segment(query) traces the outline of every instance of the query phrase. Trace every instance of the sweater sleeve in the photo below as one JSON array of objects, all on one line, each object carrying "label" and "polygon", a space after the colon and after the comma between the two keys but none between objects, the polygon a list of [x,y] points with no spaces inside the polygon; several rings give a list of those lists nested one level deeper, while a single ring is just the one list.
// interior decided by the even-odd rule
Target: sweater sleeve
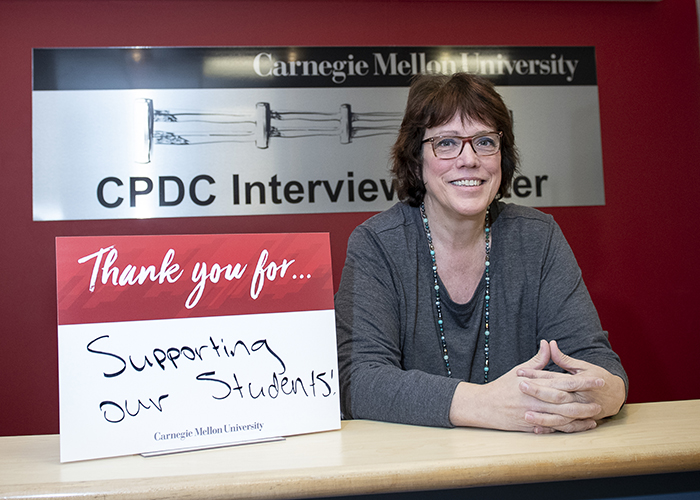
[{"label": "sweater sleeve", "polygon": [[344,418],[360,418],[432,426],[450,426],[449,411],[458,380],[417,370],[406,370],[403,366],[403,336],[418,313],[415,302],[416,286],[415,281],[416,263],[411,261],[415,253],[406,248],[389,248],[370,227],[358,226],[349,239],[346,260],[335,301],[341,396],[341,407]]},{"label": "sweater sleeve", "polygon": [[[540,293],[538,304],[537,325],[538,339],[557,340],[562,352],[578,359],[597,365],[622,378],[627,389],[628,380],[619,358],[610,345],[607,332],[603,330],[596,310],[583,280],[581,271],[571,249],[558,225],[552,221],[549,245],[545,247],[544,265],[542,269]],[[550,363],[549,369],[561,371],[558,367]]]}]

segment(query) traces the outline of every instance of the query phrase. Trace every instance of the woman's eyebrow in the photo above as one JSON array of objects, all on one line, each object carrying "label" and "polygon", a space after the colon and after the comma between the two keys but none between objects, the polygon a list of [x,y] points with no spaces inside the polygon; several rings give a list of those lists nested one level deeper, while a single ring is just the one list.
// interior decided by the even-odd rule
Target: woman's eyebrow
[{"label": "woman's eyebrow", "polygon": [[483,134],[496,133],[492,130],[480,130],[466,136],[461,135],[461,133],[457,131],[453,130],[447,130],[445,131],[441,131],[434,134],[433,136],[448,136],[467,137],[471,137],[481,135]]}]

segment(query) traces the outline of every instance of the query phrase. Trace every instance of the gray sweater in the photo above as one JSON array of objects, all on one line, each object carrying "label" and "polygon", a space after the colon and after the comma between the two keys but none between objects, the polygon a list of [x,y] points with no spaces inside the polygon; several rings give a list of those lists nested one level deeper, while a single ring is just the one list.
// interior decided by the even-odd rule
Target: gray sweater
[{"label": "gray sweater", "polygon": [[[459,381],[484,383],[484,278],[467,304],[454,303],[440,282],[445,335],[453,374],[449,379],[442,356],[437,317],[431,259],[418,208],[399,203],[390,209],[371,218],[353,231],[348,242],[347,256],[335,302],[342,412],[345,418],[361,418],[433,426],[450,426],[449,411],[454,392]],[[530,208],[494,202],[492,230],[490,310],[490,380],[494,380],[536,354],[540,339],[556,340],[564,353],[600,366],[628,381],[619,359],[612,350],[581,276],[576,260],[560,229],[551,216]],[[551,364],[548,369],[559,369]]]}]

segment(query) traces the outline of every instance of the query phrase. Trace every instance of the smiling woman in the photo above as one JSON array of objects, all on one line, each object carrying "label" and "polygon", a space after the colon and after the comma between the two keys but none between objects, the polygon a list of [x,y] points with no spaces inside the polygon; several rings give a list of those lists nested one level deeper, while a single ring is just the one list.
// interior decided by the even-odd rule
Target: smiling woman
[{"label": "smiling woman", "polygon": [[345,266],[335,302],[342,406],[344,418],[365,418],[434,426],[471,426],[542,433],[583,431],[595,427],[597,420],[617,413],[626,398],[627,377],[617,355],[612,350],[584,284],[575,259],[559,227],[551,217],[533,209],[500,202],[509,192],[518,163],[510,113],[491,83],[481,77],[460,73],[449,76],[422,76],[413,81],[399,135],[393,150],[393,172],[401,202],[357,227],[350,238]]},{"label": "smiling woman", "polygon": [[[456,116],[446,124],[427,129],[424,134],[428,137],[422,141],[425,150],[429,142],[432,146],[432,152],[424,153],[423,180],[426,191],[423,202],[427,213],[431,213],[446,221],[454,218],[456,222],[465,217],[477,217],[479,223],[484,220],[487,208],[498,192],[501,182],[501,156],[499,152],[501,131],[489,131],[489,126],[480,122],[464,122],[460,116]],[[478,147],[472,142],[472,138],[479,138]],[[465,148],[466,141],[470,143],[471,148]],[[461,137],[468,138],[462,141]]]}]

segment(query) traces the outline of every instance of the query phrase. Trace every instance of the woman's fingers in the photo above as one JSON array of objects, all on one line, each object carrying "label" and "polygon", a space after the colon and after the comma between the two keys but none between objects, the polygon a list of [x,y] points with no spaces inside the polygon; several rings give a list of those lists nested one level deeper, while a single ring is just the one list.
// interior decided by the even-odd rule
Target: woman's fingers
[{"label": "woman's fingers", "polygon": [[524,363],[519,366],[519,369],[526,370],[538,371],[543,370],[545,366],[549,363],[550,359],[550,349],[549,344],[546,340],[541,340],[539,348],[537,354]]},{"label": "woman's fingers", "polygon": [[536,376],[532,378],[525,377],[519,384],[519,388],[523,393],[545,402],[557,404],[563,404],[573,402],[581,402],[586,400],[585,393],[599,388],[605,386],[605,380],[595,377],[580,377],[559,374],[561,377],[540,377]]},{"label": "woman's fingers", "polygon": [[544,433],[556,431],[566,432],[568,433],[586,431],[594,428],[598,425],[594,419],[571,419],[560,415],[536,412],[526,412],[525,417],[525,421],[533,425],[533,432],[538,433]]}]

